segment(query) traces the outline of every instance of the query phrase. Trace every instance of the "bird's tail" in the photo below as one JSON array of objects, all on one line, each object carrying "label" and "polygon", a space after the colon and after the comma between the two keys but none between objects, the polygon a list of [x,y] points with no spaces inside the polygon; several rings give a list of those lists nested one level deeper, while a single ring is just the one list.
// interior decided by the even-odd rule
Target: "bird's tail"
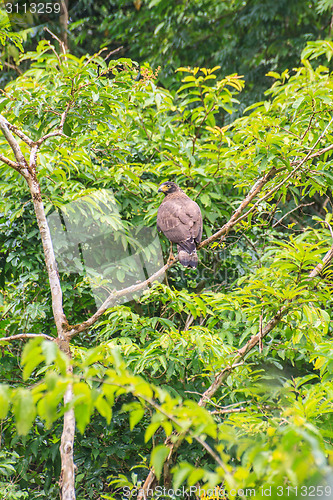
[{"label": "bird's tail", "polygon": [[188,267],[196,268],[198,264],[198,258],[197,254],[196,249],[192,250],[192,252],[188,252],[184,250],[178,245],[177,244],[178,256],[179,261],[183,266]]}]

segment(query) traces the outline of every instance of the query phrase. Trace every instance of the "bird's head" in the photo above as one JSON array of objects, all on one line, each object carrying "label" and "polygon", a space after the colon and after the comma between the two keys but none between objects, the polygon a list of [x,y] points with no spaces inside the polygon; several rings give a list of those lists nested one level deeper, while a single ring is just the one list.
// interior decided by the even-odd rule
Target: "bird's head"
[{"label": "bird's head", "polygon": [[169,181],[162,183],[158,190],[158,192],[161,192],[166,195],[180,190],[180,188],[173,182]]}]

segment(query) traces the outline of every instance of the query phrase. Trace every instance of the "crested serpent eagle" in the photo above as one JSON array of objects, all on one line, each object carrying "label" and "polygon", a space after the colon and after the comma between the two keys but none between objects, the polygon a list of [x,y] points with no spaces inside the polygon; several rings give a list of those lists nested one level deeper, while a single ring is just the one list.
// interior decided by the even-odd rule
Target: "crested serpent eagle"
[{"label": "crested serpent eagle", "polygon": [[159,187],[158,191],[163,193],[165,197],[158,209],[157,218],[157,230],[165,235],[170,240],[171,244],[170,259],[172,254],[172,243],[177,244],[179,262],[186,267],[197,267],[198,263],[198,259],[196,247],[201,241],[203,225],[201,212],[197,203],[189,198],[174,182],[165,182]]}]

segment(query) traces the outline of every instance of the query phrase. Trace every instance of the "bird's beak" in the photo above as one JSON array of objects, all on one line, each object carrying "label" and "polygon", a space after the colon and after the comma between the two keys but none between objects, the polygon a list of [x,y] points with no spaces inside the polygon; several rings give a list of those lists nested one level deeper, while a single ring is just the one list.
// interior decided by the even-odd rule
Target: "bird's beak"
[{"label": "bird's beak", "polygon": [[161,185],[158,190],[158,192],[160,192],[164,193],[166,189],[166,186],[165,185]]}]

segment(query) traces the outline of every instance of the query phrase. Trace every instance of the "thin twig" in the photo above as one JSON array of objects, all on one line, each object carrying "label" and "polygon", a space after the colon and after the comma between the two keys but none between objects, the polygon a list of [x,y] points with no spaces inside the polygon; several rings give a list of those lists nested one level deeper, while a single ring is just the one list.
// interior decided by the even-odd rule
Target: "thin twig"
[{"label": "thin twig", "polygon": [[[66,53],[66,49],[63,41],[58,38],[53,32],[46,27],[44,27],[44,30],[50,34],[55,40],[57,40],[61,48],[63,54],[65,55]],[[51,49],[56,55],[59,62],[60,68],[61,72],[62,71],[60,58],[59,57],[55,50],[52,48],[51,44],[49,44]]]},{"label": "thin twig", "polygon": [[287,213],[280,219],[272,225],[272,229],[273,228],[280,224],[282,220],[283,220],[289,215],[295,211],[299,209],[304,207],[313,205],[316,202],[310,202],[312,203],[302,204],[298,205],[298,206],[291,210]]},{"label": "thin twig", "polygon": [[259,321],[259,353],[262,353],[263,349],[263,314],[260,314]]},{"label": "thin twig", "polygon": [[105,61],[112,55],[118,52],[124,48],[125,47],[122,46],[118,47],[118,48],[111,51],[105,56],[104,61]]}]

